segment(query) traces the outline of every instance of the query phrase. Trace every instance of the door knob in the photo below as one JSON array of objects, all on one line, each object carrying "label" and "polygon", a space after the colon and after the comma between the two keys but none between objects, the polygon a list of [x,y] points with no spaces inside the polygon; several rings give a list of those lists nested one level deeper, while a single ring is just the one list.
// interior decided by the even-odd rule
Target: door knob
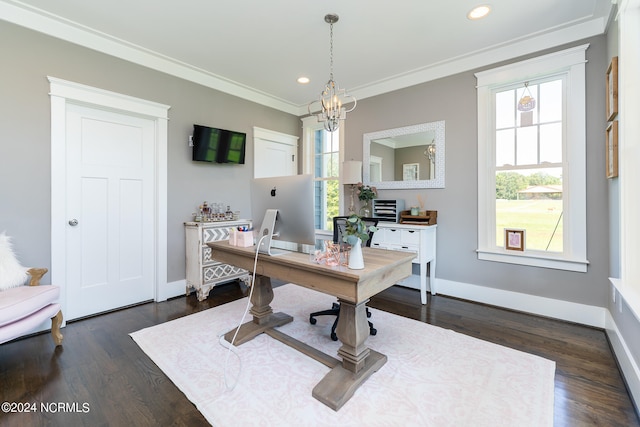
[{"label": "door knob", "polygon": [[69,225],[73,226],[77,226],[78,225],[78,221],[77,219],[73,219],[68,221]]}]

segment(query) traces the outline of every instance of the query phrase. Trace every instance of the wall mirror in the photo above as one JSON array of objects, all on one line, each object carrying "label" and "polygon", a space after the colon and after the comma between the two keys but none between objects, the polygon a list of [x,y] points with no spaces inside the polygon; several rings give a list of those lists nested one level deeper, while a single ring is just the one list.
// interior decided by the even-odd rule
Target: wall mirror
[{"label": "wall mirror", "polygon": [[363,134],[363,183],[383,189],[445,188],[445,120]]}]

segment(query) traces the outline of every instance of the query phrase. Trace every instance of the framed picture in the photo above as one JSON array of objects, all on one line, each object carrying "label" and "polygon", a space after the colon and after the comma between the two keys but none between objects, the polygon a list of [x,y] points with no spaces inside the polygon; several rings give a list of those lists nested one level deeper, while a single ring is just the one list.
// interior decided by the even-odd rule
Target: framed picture
[{"label": "framed picture", "polygon": [[606,174],[607,178],[613,178],[618,176],[618,121],[614,121],[609,124],[606,130]]},{"label": "framed picture", "polygon": [[419,178],[419,163],[409,163],[407,164],[403,164],[403,180],[406,181],[417,181]]},{"label": "framed picture", "polygon": [[505,234],[505,249],[509,250],[524,251],[525,247],[525,229],[510,229],[504,228]]},{"label": "framed picture", "polygon": [[618,56],[612,58],[611,62],[607,70],[606,77],[606,115],[607,121],[612,121],[616,116],[618,112]]}]

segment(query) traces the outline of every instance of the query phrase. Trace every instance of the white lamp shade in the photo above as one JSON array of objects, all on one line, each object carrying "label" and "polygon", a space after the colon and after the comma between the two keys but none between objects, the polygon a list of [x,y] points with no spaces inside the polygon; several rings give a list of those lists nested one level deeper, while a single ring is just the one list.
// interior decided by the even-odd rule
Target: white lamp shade
[{"label": "white lamp shade", "polygon": [[362,161],[344,161],[343,164],[342,173],[343,181],[342,179],[343,184],[356,184],[362,181]]}]

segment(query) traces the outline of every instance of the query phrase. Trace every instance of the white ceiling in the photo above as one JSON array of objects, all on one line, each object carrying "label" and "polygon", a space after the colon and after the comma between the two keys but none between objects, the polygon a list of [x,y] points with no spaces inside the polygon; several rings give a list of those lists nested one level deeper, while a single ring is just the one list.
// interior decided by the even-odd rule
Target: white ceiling
[{"label": "white ceiling", "polygon": [[[334,26],[334,77],[338,84],[356,98],[360,99],[604,33],[612,10],[612,0],[489,0],[493,10],[484,20],[472,21],[466,18],[467,12],[484,0],[396,0],[392,2],[380,0],[226,0],[120,0],[98,1],[76,0],[0,0],[0,18],[39,31],[184,78],[297,115],[305,114],[307,103],[316,98],[329,77],[329,25],[323,19],[327,13],[339,14],[340,20]],[[295,80],[303,75],[312,79],[308,85],[299,85]]]}]

